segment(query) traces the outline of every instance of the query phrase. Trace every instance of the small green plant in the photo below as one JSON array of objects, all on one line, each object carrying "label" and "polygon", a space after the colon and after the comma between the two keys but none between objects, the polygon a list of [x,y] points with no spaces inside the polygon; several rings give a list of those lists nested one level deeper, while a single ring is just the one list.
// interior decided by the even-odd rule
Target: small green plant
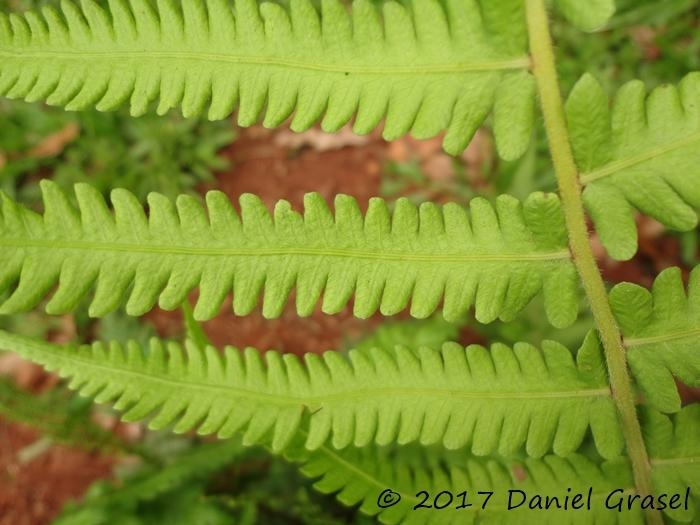
[{"label": "small green plant", "polygon": [[[439,309],[447,320],[462,320],[472,309],[478,322],[514,321],[534,296],[541,295],[547,320],[560,329],[577,321],[582,288],[595,323],[578,350],[548,340],[538,348],[526,343],[461,346],[450,342],[439,348],[386,345],[303,357],[228,348],[222,353],[193,341],[185,343],[58,345],[2,331],[0,345],[71,378],[70,386],[100,402],[113,402],[128,421],[149,418],[149,427],[241,437],[244,445],[262,444],[292,460],[317,481],[317,488],[386,522],[435,523],[698,523],[700,498],[700,412],[697,405],[682,407],[675,379],[700,387],[700,354],[694,344],[700,329],[700,269],[692,271],[686,291],[678,268],[661,272],[651,290],[623,283],[608,293],[591,250],[586,211],[610,257],[627,260],[637,252],[636,210],[677,231],[695,230],[700,202],[700,73],[687,75],[678,87],[663,84],[648,95],[641,81],[626,83],[611,105],[603,88],[590,74],[580,78],[565,103],[561,98],[545,0],[416,0],[399,3],[356,0],[349,11],[339,0],[292,0],[287,8],[271,2],[109,0],[107,9],[87,0],[21,15],[0,15],[0,94],[75,109],[111,110],[128,103],[132,116],[143,115],[154,102],[160,115],[178,106],[186,117],[226,118],[235,108],[239,125],[279,126],[290,118],[292,130],[305,130],[320,120],[323,129],[334,132],[352,119],[355,132],[366,133],[381,124],[387,141],[408,133],[420,139],[443,133],[445,151],[459,154],[490,115],[498,154],[507,161],[519,158],[529,149],[539,99],[559,193],[535,193],[521,201],[503,194],[492,202],[476,197],[468,206],[416,204],[401,198],[390,208],[381,199],[372,199],[364,216],[354,199],[338,195],[332,209],[316,194],[307,195],[302,214],[281,200],[272,213],[254,196],[242,195],[238,211],[221,192],[207,193],[205,208],[195,197],[148,195],[148,214],[130,191],[114,189],[109,203],[89,184],[75,185],[76,206],[54,183],[42,182],[44,209],[39,215],[3,195],[0,204],[0,289],[8,293],[0,314],[24,313],[50,297],[44,308],[51,314],[71,313],[85,297],[91,297],[89,314],[98,318],[122,307],[136,317],[154,308],[179,309],[192,289],[200,291],[193,315],[198,322],[213,317],[231,291],[234,313],[246,315],[263,299],[264,316],[278,317],[294,288],[298,315],[309,315],[320,301],[326,314],[338,313],[352,298],[355,316],[392,315],[408,308],[413,317],[426,318]],[[612,0],[556,0],[555,7],[579,29],[602,27],[615,10]],[[541,511],[545,496],[563,498],[587,493],[591,509],[572,506]],[[526,503],[510,507],[521,493]]]},{"label": "small green plant", "polygon": [[[3,132],[0,136],[0,156],[5,157],[0,163],[0,189],[26,203],[40,202],[40,194],[35,181],[43,170],[52,169],[52,180],[63,187],[86,181],[106,195],[111,190],[113,181],[118,178],[122,187],[128,189],[143,202],[149,192],[154,190],[174,198],[181,193],[192,191],[195,185],[212,181],[211,171],[227,166],[225,161],[215,155],[221,147],[231,142],[233,134],[226,122],[205,122],[200,119],[185,119],[172,113],[163,118],[150,114],[140,119],[132,119],[127,111],[100,113],[93,110],[74,114],[29,104],[3,100],[0,104],[0,117],[3,123]],[[58,142],[61,151],[52,151],[51,140]]]}]

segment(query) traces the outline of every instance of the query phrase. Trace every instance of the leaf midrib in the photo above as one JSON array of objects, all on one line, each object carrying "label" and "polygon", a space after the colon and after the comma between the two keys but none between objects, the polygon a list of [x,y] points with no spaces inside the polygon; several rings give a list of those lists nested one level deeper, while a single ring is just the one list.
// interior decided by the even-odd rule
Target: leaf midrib
[{"label": "leaf midrib", "polygon": [[[322,396],[297,397],[292,393],[288,396],[281,394],[270,394],[242,388],[198,382],[190,380],[149,374],[112,364],[108,366],[96,363],[92,360],[73,355],[69,356],[60,356],[60,360],[75,362],[80,366],[89,367],[105,372],[103,377],[107,378],[117,373],[163,384],[176,389],[186,386],[219,394],[223,391],[228,393],[235,392],[237,396],[251,398],[275,404],[297,406],[301,404],[311,409],[324,403],[363,399],[367,397],[377,399],[402,396],[415,398],[424,397],[489,400],[522,400],[587,398],[610,397],[610,391],[608,387],[585,390],[579,390],[555,392],[529,392],[515,391],[511,393],[499,394],[486,392],[464,393],[463,391],[419,388],[396,388],[390,387],[365,389],[362,393],[357,390]],[[47,351],[37,350],[43,354]]]},{"label": "leaf midrib", "polygon": [[650,345],[672,341],[688,338],[696,338],[700,336],[700,328],[693,328],[693,329],[670,332],[661,335],[655,336],[636,338],[625,338],[624,343],[627,348],[632,348],[642,346]]},{"label": "leaf midrib", "polygon": [[581,174],[580,179],[581,183],[585,185],[595,181],[615,174],[621,171],[652,160],[698,142],[700,142],[700,130],[682,138],[665,144],[655,148],[650,148],[638,155],[634,155],[611,162],[593,171]]},{"label": "leaf midrib", "polygon": [[26,59],[39,60],[43,59],[86,60],[94,59],[102,61],[106,58],[118,60],[144,59],[208,62],[215,62],[252,66],[267,66],[300,69],[311,71],[330,73],[349,73],[371,75],[400,75],[445,74],[498,71],[529,68],[531,64],[528,56],[498,60],[454,63],[428,64],[417,66],[378,66],[341,64],[325,64],[274,57],[249,56],[215,53],[202,53],[167,51],[130,51],[126,52],[100,51],[59,51],[43,50],[41,51],[0,51],[0,58],[11,59]]},{"label": "leaf midrib", "polygon": [[0,246],[24,249],[29,248],[51,250],[74,250],[96,252],[137,253],[159,255],[213,257],[269,257],[292,256],[331,257],[410,262],[506,262],[521,261],[525,262],[570,260],[569,250],[561,250],[556,252],[497,254],[488,253],[474,254],[421,254],[397,251],[393,253],[385,253],[357,250],[347,250],[303,247],[305,248],[277,248],[271,249],[259,248],[247,250],[239,248],[218,248],[169,245],[152,245],[117,243],[103,243],[83,241],[45,240],[33,240],[10,238],[0,238]]},{"label": "leaf midrib", "polygon": [[652,467],[663,468],[674,468],[680,465],[681,466],[700,464],[700,456],[685,456],[681,457],[653,459],[650,460]]}]

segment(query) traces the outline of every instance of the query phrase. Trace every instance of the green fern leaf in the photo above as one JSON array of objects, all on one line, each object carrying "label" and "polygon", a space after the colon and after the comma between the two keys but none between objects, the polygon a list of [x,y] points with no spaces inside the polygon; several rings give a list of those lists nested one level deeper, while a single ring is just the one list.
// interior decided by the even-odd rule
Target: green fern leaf
[{"label": "green fern leaf", "polygon": [[608,107],[608,100],[599,83],[591,75],[585,75],[575,87],[568,100],[566,109],[574,153],[585,189],[583,196],[585,205],[593,220],[603,243],[612,257],[622,260],[630,259],[637,251],[637,237],[633,209],[639,209],[673,230],[690,231],[698,225],[697,209],[700,205],[700,90],[700,73],[692,73],[684,78],[678,89],[668,84],[655,89],[645,103],[645,87],[640,81],[633,81],[622,87],[616,98],[611,113]]},{"label": "green fern leaf", "polygon": [[635,379],[650,405],[664,412],[676,412],[681,408],[681,402],[673,375],[691,387],[700,387],[700,352],[697,347],[697,341],[700,334],[700,267],[696,267],[691,274],[686,297],[679,268],[670,268],[662,272],[655,281],[651,293],[642,287],[628,283],[619,284],[610,292],[611,305],[623,331],[628,360]]},{"label": "green fern leaf", "polygon": [[240,200],[242,211],[240,219],[223,193],[211,192],[207,195],[208,215],[196,199],[182,195],[175,205],[160,194],[150,194],[148,219],[133,195],[121,189],[112,193],[113,214],[97,191],[86,185],[76,185],[77,210],[52,182],[43,181],[44,218],[4,197],[0,198],[0,291],[16,288],[0,308],[2,315],[33,308],[58,282],[57,289],[45,309],[52,314],[68,313],[95,287],[89,315],[102,316],[124,304],[129,315],[142,315],[157,303],[168,311],[179,307],[193,288],[200,287],[194,314],[198,321],[215,317],[226,295],[233,290],[233,310],[240,316],[253,311],[264,288],[263,315],[278,318],[294,285],[299,315],[311,315],[322,293],[324,313],[339,313],[354,294],[354,313],[364,319],[379,310],[386,316],[400,312],[411,302],[411,315],[426,318],[441,305],[446,319],[461,319],[473,304],[478,321],[510,320],[543,288],[547,313],[554,326],[566,326],[575,320],[578,308],[578,285],[567,247],[560,202],[553,195],[535,194],[523,205],[508,196],[499,197],[494,208],[485,199],[472,200],[470,214],[457,204],[416,206],[406,199],[398,200],[392,215],[382,199],[372,199],[364,219],[352,197],[338,196],[335,202],[335,218],[318,194],[307,194],[303,217],[282,200],[276,205],[273,218],[258,198],[244,194]]},{"label": "green fern leaf", "polygon": [[134,342],[124,349],[118,344],[62,348],[45,342],[0,332],[0,345],[72,379],[69,386],[101,402],[114,401],[116,409],[125,410],[125,420],[137,420],[157,412],[149,425],[154,429],[175,423],[176,433],[196,428],[202,433],[216,433],[226,438],[244,428],[244,444],[271,441],[273,450],[281,450],[289,443],[303,422],[309,430],[305,447],[314,450],[330,440],[335,448],[399,442],[440,443],[451,449],[470,444],[474,454],[513,453],[525,445],[529,455],[542,456],[552,449],[561,456],[576,451],[590,428],[599,451],[606,457],[617,457],[623,445],[597,339],[589,335],[576,364],[567,348],[553,342],[545,342],[541,351],[527,344],[518,344],[512,349],[496,343],[489,352],[484,347],[447,344],[441,350],[375,349],[369,352],[351,351],[347,358],[338,353],[306,354],[303,363],[296,356],[267,352],[264,359],[256,350],[226,348],[223,358],[212,346],[203,351],[188,343],[185,353],[175,342],[165,346],[154,339],[147,354]]},{"label": "green fern leaf", "polygon": [[[352,447],[338,451],[326,446],[311,452],[296,447],[285,453],[291,460],[301,463],[301,472],[316,480],[314,487],[322,493],[334,493],[339,501],[347,505],[359,505],[362,513],[378,516],[380,523],[392,524],[399,523],[415,525],[429,523],[444,525],[515,523],[526,525],[554,524],[559,525],[563,523],[604,525],[624,524],[635,525],[644,521],[639,510],[618,514],[605,508],[604,502],[608,494],[619,487],[633,492],[633,481],[627,461],[620,459],[597,464],[581,455],[573,454],[564,458],[553,456],[521,461],[498,458],[476,458],[463,451],[450,453],[432,448],[417,450],[413,447],[370,447],[360,449]],[[536,495],[558,496],[562,505],[567,494],[571,499],[578,491],[586,496],[591,487],[591,509],[564,510],[554,507],[546,511],[530,510],[527,505],[508,510],[509,491],[523,491],[531,498]],[[431,496],[423,505],[433,505],[438,494],[437,505],[445,508],[413,508],[425,500],[418,491],[427,491]],[[378,506],[378,501],[396,500],[399,495],[400,502],[384,510]],[[521,495],[514,493],[511,504],[521,502]],[[465,502],[471,507],[459,508],[465,490]],[[448,494],[442,492],[450,492],[453,496],[451,505]],[[487,501],[487,492],[494,492]],[[395,494],[386,495],[387,488]]]},{"label": "green fern leaf", "polygon": [[671,418],[648,408],[643,414],[643,425],[647,447],[651,461],[652,471],[652,479],[655,489],[660,492],[684,494],[689,489],[691,497],[687,508],[667,509],[666,513],[675,521],[683,523],[697,523],[696,516],[700,516],[700,438],[700,405],[696,404],[685,407]]},{"label": "green fern leaf", "polygon": [[[32,101],[42,100],[74,110],[96,107],[108,111],[129,100],[132,114],[141,115],[156,98],[160,115],[179,105],[185,117],[200,114],[208,107],[209,119],[224,119],[238,105],[238,123],[246,127],[256,122],[264,112],[264,125],[275,128],[293,114],[292,130],[303,131],[322,118],[323,129],[335,132],[355,115],[354,130],[366,134],[386,118],[383,135],[388,141],[409,132],[417,138],[427,138],[447,130],[444,147],[450,153],[460,153],[493,107],[495,111],[495,132],[500,153],[509,160],[523,154],[529,144],[534,115],[534,80],[527,70],[530,64],[523,34],[524,19],[522,1],[510,0],[482,4],[476,0],[418,0],[406,7],[396,2],[385,2],[381,12],[368,0],[356,0],[350,14],[338,0],[324,0],[319,14],[308,0],[292,0],[289,12],[272,2],[214,0],[181,2],[158,0],[156,10],[148,0],[109,0],[107,10],[92,0],[82,0],[80,9],[71,2],[62,2],[62,14],[50,8],[21,15],[0,15],[0,95]],[[513,21],[516,11],[520,16],[513,37],[499,33],[498,17]]]}]

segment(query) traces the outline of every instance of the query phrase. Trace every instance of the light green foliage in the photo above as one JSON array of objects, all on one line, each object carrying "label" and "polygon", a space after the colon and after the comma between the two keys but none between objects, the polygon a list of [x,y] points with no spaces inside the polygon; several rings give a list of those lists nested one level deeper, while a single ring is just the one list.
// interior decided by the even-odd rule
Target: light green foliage
[{"label": "light green foliage", "polygon": [[[325,130],[337,130],[355,116],[354,130],[367,134],[385,117],[384,138],[393,139],[409,132],[424,139],[447,129],[445,148],[454,154],[462,150],[493,107],[500,154],[509,159],[521,155],[529,142],[534,110],[534,82],[525,69],[529,64],[524,38],[500,32],[505,20],[518,20],[522,28],[522,4],[513,0],[490,4],[484,17],[476,0],[428,0],[412,3],[410,10],[395,2],[384,3],[382,13],[367,0],[356,1],[350,15],[338,0],[323,0],[320,16],[308,0],[292,0],[289,11],[272,2],[259,4],[254,0],[236,0],[233,8],[227,0],[177,3],[171,0],[159,0],[155,11],[147,0],[110,0],[107,11],[91,0],[83,0],[79,9],[73,2],[62,3],[62,14],[50,7],[23,15],[0,15],[0,95],[32,101],[42,100],[74,110],[96,107],[101,110],[113,109],[128,100],[133,116],[145,113],[151,101],[157,98],[159,114],[179,105],[187,117],[207,111],[210,119],[226,118],[237,105],[240,126],[255,124],[264,109],[264,125],[277,127],[293,113],[292,130],[307,129],[320,119]],[[449,31],[454,23],[460,31]]]},{"label": "light green foliage", "polygon": [[221,148],[231,143],[235,135],[228,122],[209,122],[198,119],[186,119],[171,113],[165,116],[146,115],[137,119],[130,118],[126,111],[104,114],[87,110],[76,115],[81,131],[80,136],[65,151],[60,162],[55,167],[52,180],[66,189],[79,182],[87,182],[107,196],[115,180],[119,181],[120,187],[129,189],[142,203],[150,191],[157,191],[171,198],[183,193],[193,193],[197,185],[214,181],[213,172],[228,167],[227,160],[216,155]]},{"label": "light green foliage", "polygon": [[[51,108],[15,101],[1,100],[0,105],[0,189],[13,197],[32,204],[40,199],[39,189],[33,179],[46,175],[46,169],[52,170],[52,180],[66,189],[78,182],[88,182],[104,194],[109,194],[114,180],[119,180],[120,186],[132,192],[143,202],[148,192],[157,191],[173,198],[184,192],[192,192],[197,184],[213,181],[212,171],[227,167],[226,159],[217,156],[217,152],[225,145],[230,144],[234,136],[229,122],[209,122],[198,119],[185,119],[172,113],[165,116],[147,115],[137,119],[130,117],[126,111],[107,113],[89,111],[73,114]],[[68,130],[68,135],[76,133],[70,140],[58,138]],[[49,146],[45,144],[61,144],[62,147]]]},{"label": "light green foliage", "polygon": [[113,214],[97,191],[86,185],[75,186],[79,209],[74,208],[54,184],[43,180],[44,217],[14,203],[5,196],[1,201],[0,244],[3,248],[0,289],[18,286],[0,309],[3,315],[33,308],[58,281],[59,286],[46,307],[51,315],[70,311],[95,286],[90,315],[103,316],[125,302],[128,314],[139,315],[151,309],[157,300],[164,309],[179,308],[190,290],[199,285],[200,294],[194,313],[198,321],[216,316],[226,295],[233,289],[233,310],[241,316],[254,308],[264,287],[263,313],[267,317],[279,316],[295,283],[297,312],[309,316],[323,291],[323,312],[340,312],[354,293],[354,313],[366,318],[378,310],[387,315],[402,311],[411,300],[411,314],[416,317],[427,317],[441,304],[446,319],[460,319],[473,304],[478,320],[511,319],[542,288],[548,317],[555,326],[566,326],[574,320],[578,309],[576,275],[569,257],[558,199],[552,195],[535,194],[523,205],[506,195],[498,198],[495,208],[482,198],[472,201],[469,212],[454,203],[440,207],[427,203],[418,208],[405,198],[398,201],[391,215],[382,199],[372,199],[365,218],[352,197],[336,197],[335,217],[317,194],[307,194],[303,216],[292,210],[287,202],[279,201],[272,217],[260,200],[251,195],[242,195],[240,218],[222,192],[211,192],[206,196],[208,212],[192,197],[180,196],[176,205],[161,195],[150,194],[148,219],[138,201],[126,190],[112,192]]},{"label": "light green foliage", "polygon": [[623,260],[631,258],[637,250],[636,229],[633,210],[638,209],[672,229],[683,231],[694,229],[698,222],[696,209],[700,206],[700,158],[698,146],[700,135],[700,74],[694,73],[685,77],[678,88],[668,85],[656,88],[647,99],[644,85],[637,81],[629,82],[618,92],[612,110],[608,109],[607,98],[599,84],[589,75],[584,76],[574,89],[567,103],[567,116],[572,135],[572,145],[585,189],[583,194],[585,205],[596,225],[597,232],[612,257]]},{"label": "light green foliage", "polygon": [[700,353],[696,347],[700,330],[700,267],[696,267],[691,274],[686,296],[679,268],[670,268],[662,272],[655,281],[651,293],[642,287],[628,283],[619,284],[611,292],[610,301],[624,334],[629,364],[641,389],[650,405],[664,412],[675,412],[680,410],[681,402],[675,382],[674,375],[691,387],[700,387]]},{"label": "light green foliage", "polygon": [[302,424],[308,424],[307,448],[316,449],[330,441],[335,448],[419,441],[423,444],[439,443],[452,450],[470,444],[473,454],[513,454],[524,445],[529,455],[538,457],[552,450],[563,456],[577,450],[590,427],[599,450],[605,457],[617,457],[623,445],[596,338],[589,337],[575,364],[569,351],[558,343],[546,342],[541,350],[523,343],[511,348],[496,343],[489,352],[484,347],[447,344],[439,352],[424,347],[416,351],[398,347],[394,350],[350,351],[348,359],[332,351],[323,355],[307,354],[302,363],[296,356],[267,352],[264,359],[257,350],[226,348],[223,357],[211,346],[202,351],[188,342],[185,352],[175,342],[165,346],[155,338],[146,354],[136,343],[124,348],[117,344],[70,347],[60,352],[55,345],[0,332],[0,347],[11,349],[71,380],[70,385],[99,402],[113,402],[127,420],[139,420],[156,411],[148,426],[158,429],[173,423],[176,433],[196,428],[201,434],[216,433],[223,439],[243,430],[246,445],[271,440],[274,451],[285,448]]}]

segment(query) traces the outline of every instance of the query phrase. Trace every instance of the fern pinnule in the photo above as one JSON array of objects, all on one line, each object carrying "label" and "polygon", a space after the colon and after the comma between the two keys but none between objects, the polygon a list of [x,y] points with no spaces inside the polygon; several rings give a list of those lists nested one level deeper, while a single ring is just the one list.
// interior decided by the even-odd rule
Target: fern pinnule
[{"label": "fern pinnule", "polygon": [[307,429],[306,448],[317,449],[329,441],[335,448],[396,443],[440,444],[452,449],[469,445],[475,454],[513,454],[524,446],[530,456],[541,456],[552,450],[564,456],[577,450],[590,428],[599,452],[607,458],[619,455],[623,446],[596,336],[589,335],[575,363],[569,350],[554,342],[545,342],[541,350],[523,343],[511,348],[496,343],[489,351],[475,344],[466,348],[450,342],[439,351],[423,348],[415,351],[404,348],[351,351],[347,358],[336,352],[306,355],[302,362],[297,356],[267,352],[264,358],[253,348],[241,352],[227,346],[222,357],[212,346],[202,350],[188,342],[184,351],[178,344],[153,341],[147,353],[133,342],[123,349],[119,344],[63,347],[0,331],[0,348],[10,349],[70,379],[70,386],[100,402],[112,402],[131,421],[155,414],[148,425],[154,429],[173,424],[177,433],[197,428],[200,433],[217,433],[222,439],[242,431],[245,444],[270,441],[275,451],[288,445],[302,425]]},{"label": "fern pinnule", "polygon": [[615,0],[588,0],[584,3],[579,0],[556,0],[556,4],[559,9],[571,23],[586,31],[593,31],[601,29],[608,21],[615,12]]},{"label": "fern pinnule", "polygon": [[584,203],[594,222],[601,240],[612,257],[624,260],[631,258],[637,252],[637,237],[634,208],[649,215],[671,229],[685,231],[695,229],[698,223],[697,210],[700,206],[700,82],[700,73],[691,73],[683,79],[679,87],[667,85],[656,88],[646,99],[646,90],[642,81],[631,81],[619,90],[611,112],[607,97],[599,83],[590,75],[585,75],[572,91],[566,107],[574,154],[581,174],[580,179],[585,188],[583,195]]},{"label": "fern pinnule", "polygon": [[457,204],[416,206],[406,199],[398,200],[392,214],[382,199],[371,199],[365,218],[352,197],[337,196],[334,215],[318,194],[306,195],[304,215],[294,212],[286,201],[278,201],[273,214],[253,195],[242,195],[240,217],[222,192],[209,192],[206,211],[195,198],[182,196],[174,203],[159,194],[149,195],[149,217],[132,194],[123,190],[112,191],[112,213],[99,192],[87,185],[76,185],[77,209],[53,182],[42,181],[45,211],[43,217],[3,197],[0,201],[0,289],[13,292],[0,307],[2,315],[25,310],[35,306],[59,283],[46,308],[52,315],[71,311],[95,287],[89,315],[100,317],[124,304],[130,315],[142,315],[157,303],[168,311],[179,307],[193,288],[200,289],[194,313],[198,321],[215,317],[226,295],[233,291],[233,311],[242,316],[254,310],[263,291],[262,313],[269,318],[280,316],[291,290],[295,288],[298,314],[310,316],[323,293],[323,312],[340,312],[354,294],[354,314],[365,319],[378,310],[389,316],[410,306],[412,315],[423,319],[440,307],[447,319],[461,319],[473,304],[478,320],[511,319],[542,289],[546,310],[552,324],[563,327],[574,321],[579,306],[575,272],[567,247],[559,201],[554,195],[534,194],[523,205],[509,196],[499,196],[494,207],[484,199],[473,199],[469,212]]},{"label": "fern pinnule", "polygon": [[700,266],[691,272],[686,296],[679,268],[669,268],[660,273],[655,281],[651,292],[642,287],[629,283],[618,284],[610,293],[611,305],[623,331],[628,361],[633,374],[649,405],[664,412],[677,412],[682,406],[674,375],[690,387],[700,387],[700,353],[697,348],[697,340],[700,333]]},{"label": "fern pinnule", "polygon": [[[335,131],[354,118],[354,131],[367,134],[385,119],[383,136],[391,140],[409,132],[419,138],[432,137],[446,129],[445,150],[460,153],[494,107],[498,151],[506,158],[516,158],[527,150],[534,118],[534,82],[530,73],[525,39],[509,40],[488,24],[502,16],[513,21],[512,10],[522,14],[521,0],[506,0],[485,5],[476,0],[419,0],[406,5],[386,1],[381,12],[368,0],[356,0],[350,14],[339,0],[323,0],[320,14],[309,0],[292,0],[289,11],[272,2],[214,0],[181,2],[159,0],[155,10],[148,0],[110,0],[106,9],[92,0],[81,0],[79,9],[72,1],[63,1],[61,14],[49,7],[20,16],[0,14],[0,95],[34,101],[43,100],[75,111],[92,107],[109,111],[129,100],[132,115],[144,114],[152,101],[157,100],[159,114],[179,105],[185,117],[207,112],[210,119],[224,119],[238,106],[238,124],[249,127],[264,114],[264,125],[275,128],[293,114],[291,129],[306,130],[321,118],[324,130]],[[450,31],[451,23],[459,23],[459,31]]]}]

